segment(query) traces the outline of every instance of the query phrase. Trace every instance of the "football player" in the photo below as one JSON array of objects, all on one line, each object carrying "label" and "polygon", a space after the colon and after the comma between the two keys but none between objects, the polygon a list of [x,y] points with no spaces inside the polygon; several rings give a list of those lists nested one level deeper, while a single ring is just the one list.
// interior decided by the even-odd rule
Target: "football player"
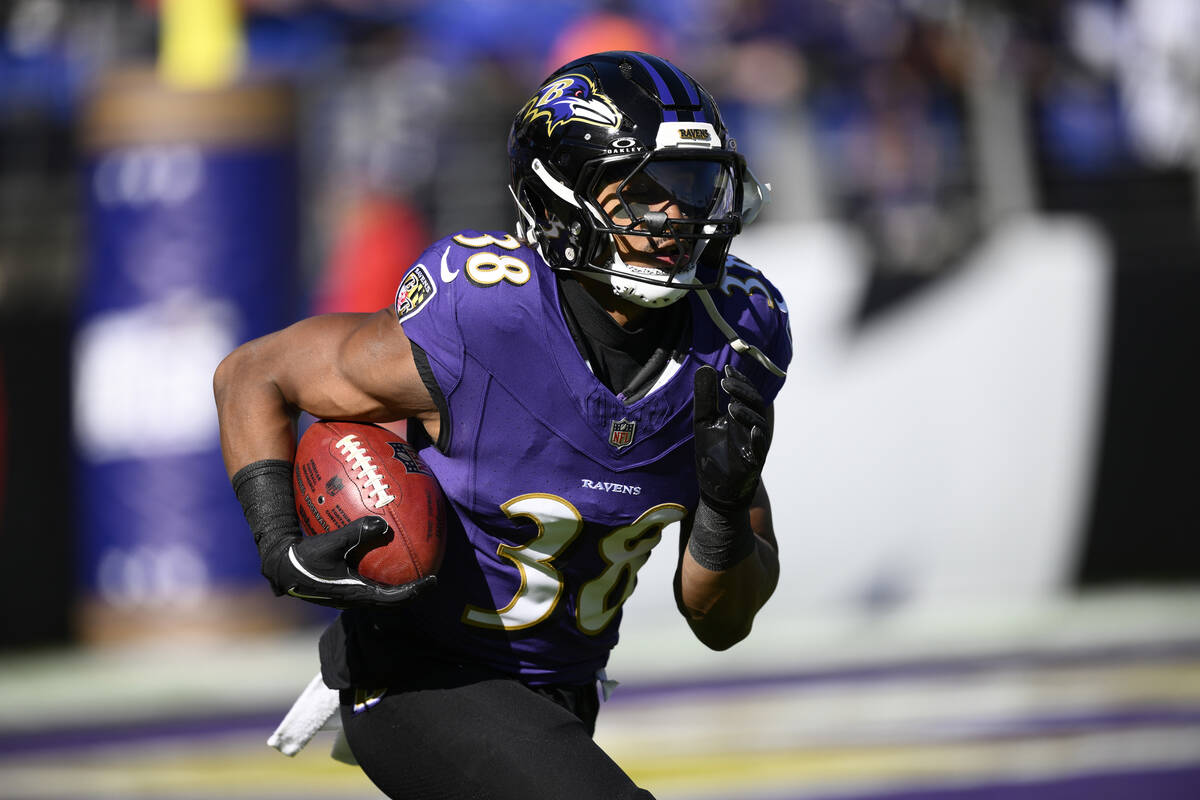
[{"label": "football player", "polygon": [[[678,67],[649,53],[606,52],[573,61],[551,75],[515,116],[508,144],[517,221],[515,232],[462,231],[432,244],[404,275],[393,307],[374,314],[318,316],[239,347],[220,365],[214,379],[226,463],[274,591],[345,609],[320,638],[323,683],[341,692],[341,718],[350,749],[369,777],[389,796],[409,798],[648,798],[592,740],[605,665],[639,570],[668,527],[681,523],[675,592],[681,613],[700,641],[719,651],[743,639],[779,577],[775,538],[761,473],[772,435],[772,405],[791,355],[786,306],[764,274],[729,255],[729,243],[767,198],[735,147],[711,95]],[[293,507],[291,472],[297,410],[322,418],[384,422],[408,418],[411,439],[441,484],[450,508],[444,563],[437,575],[399,588],[363,580],[344,560],[347,549],[386,537],[383,521],[369,517],[322,536],[302,537]]]}]

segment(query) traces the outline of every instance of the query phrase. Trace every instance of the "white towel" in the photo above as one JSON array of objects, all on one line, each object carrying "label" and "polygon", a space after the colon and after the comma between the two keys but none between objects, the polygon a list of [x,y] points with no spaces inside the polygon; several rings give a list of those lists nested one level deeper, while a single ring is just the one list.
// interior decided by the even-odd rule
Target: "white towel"
[{"label": "white towel", "polygon": [[267,741],[268,745],[288,756],[294,756],[321,730],[340,730],[341,724],[340,716],[337,712],[339,704],[339,692],[325,686],[322,676],[318,673],[299,696],[277,728]]}]

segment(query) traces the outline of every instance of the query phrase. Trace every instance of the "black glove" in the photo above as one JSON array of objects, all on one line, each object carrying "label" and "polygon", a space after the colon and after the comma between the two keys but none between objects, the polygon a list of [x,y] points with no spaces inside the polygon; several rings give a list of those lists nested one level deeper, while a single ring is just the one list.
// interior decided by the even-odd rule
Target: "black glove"
[{"label": "black glove", "polygon": [[387,523],[378,516],[363,517],[335,531],[313,536],[303,536],[295,510],[290,462],[280,460],[264,460],[250,464],[233,476],[232,482],[258,546],[263,572],[277,595],[287,594],[322,605],[340,608],[359,605],[390,607],[400,605],[436,584],[436,576],[428,576],[400,586],[388,586],[363,577],[351,566],[368,550],[387,541],[389,533]]},{"label": "black glove", "polygon": [[363,577],[351,565],[359,560],[362,554],[389,539],[388,525],[381,517],[369,516],[354,521],[335,531],[313,536],[302,536],[285,549],[278,547],[270,565],[264,558],[264,573],[280,595],[284,593],[319,604],[342,608],[357,605],[392,606],[404,602],[436,584],[436,576],[427,576],[400,586],[389,586]]},{"label": "black glove", "polygon": [[721,414],[719,406],[718,373],[712,367],[702,366],[694,375],[694,421],[696,468],[701,495],[707,506],[726,513],[747,508],[755,494],[770,443],[771,433],[765,400],[746,377],[727,364],[720,386],[731,398],[725,414]]}]

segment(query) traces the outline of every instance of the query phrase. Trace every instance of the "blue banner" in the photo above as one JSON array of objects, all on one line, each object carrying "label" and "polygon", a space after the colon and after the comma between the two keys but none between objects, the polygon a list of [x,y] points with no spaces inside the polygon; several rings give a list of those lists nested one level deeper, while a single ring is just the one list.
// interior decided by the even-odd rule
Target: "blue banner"
[{"label": "blue banner", "polygon": [[124,608],[197,604],[222,587],[261,581],[256,552],[222,465],[211,380],[219,360],[240,343],[293,322],[298,311],[297,228],[297,181],[293,152],[285,145],[203,147],[189,144],[151,144],[110,149],[96,154],[87,169],[88,267],[78,306],[78,325],[74,342],[73,409],[75,444],[79,460],[78,523],[83,589],[105,603]]}]

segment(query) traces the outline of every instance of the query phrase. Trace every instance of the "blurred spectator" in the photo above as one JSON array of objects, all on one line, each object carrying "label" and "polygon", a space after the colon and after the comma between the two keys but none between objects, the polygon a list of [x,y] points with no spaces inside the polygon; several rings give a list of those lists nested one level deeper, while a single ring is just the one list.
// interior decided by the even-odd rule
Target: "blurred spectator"
[{"label": "blurred spectator", "polygon": [[56,0],[20,0],[0,4],[0,306],[40,310],[65,307],[71,298],[78,275],[78,239],[75,135],[79,106],[92,77],[123,56],[140,51],[147,39],[149,20],[124,4],[108,2],[72,4]]},{"label": "blurred spectator", "polygon": [[963,91],[955,30],[940,15],[915,12],[913,4],[897,2],[835,2],[811,0],[800,5],[806,18],[819,22],[800,51],[805,58],[806,96],[829,211],[863,229],[874,246],[876,262],[883,268],[924,272],[938,269],[961,252],[976,225],[971,203],[971,178],[963,110]]},{"label": "blurred spectator", "polygon": [[1161,166],[1178,165],[1197,166],[1197,142],[1200,137],[1200,53],[1195,45],[1200,33],[1200,5],[1190,0],[1129,0],[1124,16],[1120,18],[1124,34],[1118,41],[1121,47],[1116,68],[1137,151],[1148,163]]},{"label": "blurred spectator", "polygon": [[400,197],[380,194],[365,194],[360,196],[341,227],[326,269],[318,280],[312,303],[313,313],[375,311],[390,305],[405,270],[413,263],[429,240],[426,223],[412,207]]},{"label": "blurred spectator", "polygon": [[585,14],[570,22],[554,40],[549,55],[543,65],[543,71],[547,74],[574,59],[588,54],[611,50],[628,50],[654,53],[667,58],[671,57],[670,48],[662,32],[627,16],[606,12]]}]

